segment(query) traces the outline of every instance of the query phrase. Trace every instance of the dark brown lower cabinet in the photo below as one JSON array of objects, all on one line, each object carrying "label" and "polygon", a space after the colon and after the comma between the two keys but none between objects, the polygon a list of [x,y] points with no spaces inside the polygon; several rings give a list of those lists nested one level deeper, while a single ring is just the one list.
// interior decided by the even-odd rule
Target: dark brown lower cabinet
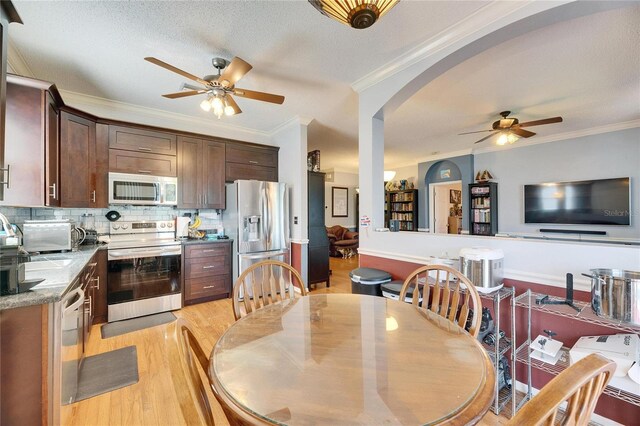
[{"label": "dark brown lower cabinet", "polygon": [[93,261],[97,263],[94,279],[94,288],[92,304],[93,324],[107,322],[107,279],[108,275],[107,262],[107,250],[98,250]]},{"label": "dark brown lower cabinet", "polygon": [[0,311],[0,357],[2,364],[0,380],[0,425],[39,425],[47,423],[47,402],[52,396],[47,394],[48,390],[47,386],[48,332],[49,305],[45,304],[4,310]]},{"label": "dark brown lower cabinet", "polygon": [[224,242],[198,243],[185,245],[183,251],[183,277],[184,305],[194,304],[217,299],[229,297],[231,292],[232,259],[231,248],[233,243],[226,241]]}]

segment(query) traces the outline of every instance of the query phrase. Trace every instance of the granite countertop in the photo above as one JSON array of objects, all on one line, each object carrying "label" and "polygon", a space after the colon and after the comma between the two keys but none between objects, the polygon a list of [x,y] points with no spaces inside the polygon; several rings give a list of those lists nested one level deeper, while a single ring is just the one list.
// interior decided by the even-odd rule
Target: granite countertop
[{"label": "granite countertop", "polygon": [[181,241],[183,245],[202,244],[218,243],[233,242],[233,239],[209,239],[203,238],[205,239],[191,239],[179,240]]},{"label": "granite countertop", "polygon": [[[45,254],[32,256],[30,263],[37,269],[27,269],[25,275],[26,280],[45,278],[43,282],[35,286],[29,291],[13,295],[0,296],[0,310],[58,302],[66,292],[69,286],[77,277],[98,250],[105,246],[88,245],[80,247],[78,251],[73,252]],[[42,262],[49,261],[37,267],[33,262]]]}]

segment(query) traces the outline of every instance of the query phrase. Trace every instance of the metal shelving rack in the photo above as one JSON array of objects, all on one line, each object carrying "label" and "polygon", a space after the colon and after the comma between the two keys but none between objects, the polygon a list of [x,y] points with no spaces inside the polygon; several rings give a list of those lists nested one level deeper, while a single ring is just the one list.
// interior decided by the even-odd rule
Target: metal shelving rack
[{"label": "metal shelving rack", "polygon": [[[510,389],[506,387],[498,391],[498,382],[497,377],[499,370],[499,361],[504,354],[508,352],[512,348],[514,340],[506,338],[500,339],[499,333],[500,327],[500,305],[501,301],[514,296],[515,290],[511,287],[502,287],[500,290],[487,294],[480,293],[480,297],[484,299],[493,301],[495,335],[496,337],[494,345],[488,345],[483,342],[481,344],[487,352],[494,364],[496,374],[495,395],[493,404],[490,408],[497,416],[512,398],[512,393]],[[512,378],[514,373],[512,372]]]},{"label": "metal shelving rack", "polygon": [[[522,400],[516,403],[516,395],[515,386],[512,386],[512,413],[516,412],[527,401],[532,398],[531,367],[556,375],[569,367],[569,348],[565,347],[561,349],[562,354],[555,366],[531,358],[531,351],[529,346],[531,342],[531,311],[543,312],[588,323],[603,326],[627,333],[640,333],[640,327],[617,321],[608,320],[597,316],[593,313],[590,304],[582,302],[574,302],[579,312],[566,305],[535,305],[535,298],[543,295],[528,290],[512,299],[512,329],[511,338],[515,343],[515,310],[517,306],[527,308],[527,340],[515,350],[512,357],[512,371],[515,371],[516,361],[527,365],[527,392]],[[604,394],[627,402],[636,406],[640,406],[640,396],[622,390],[609,385],[604,389]],[[550,296],[550,300],[564,300],[561,298]],[[515,382],[515,372],[512,380]]]}]

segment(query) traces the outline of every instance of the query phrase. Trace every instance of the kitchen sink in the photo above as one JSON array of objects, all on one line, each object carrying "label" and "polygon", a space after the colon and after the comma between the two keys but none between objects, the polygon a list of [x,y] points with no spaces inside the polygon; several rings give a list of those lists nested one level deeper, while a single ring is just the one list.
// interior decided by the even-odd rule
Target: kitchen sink
[{"label": "kitchen sink", "polygon": [[25,272],[38,271],[51,270],[62,269],[68,266],[72,263],[72,259],[56,259],[54,260],[43,260],[33,261],[25,263]]},{"label": "kitchen sink", "polygon": [[45,279],[43,282],[31,288],[36,290],[48,287],[64,285],[68,284],[72,277],[70,266],[74,260],[66,258],[59,259],[39,260],[24,263],[26,280]]}]

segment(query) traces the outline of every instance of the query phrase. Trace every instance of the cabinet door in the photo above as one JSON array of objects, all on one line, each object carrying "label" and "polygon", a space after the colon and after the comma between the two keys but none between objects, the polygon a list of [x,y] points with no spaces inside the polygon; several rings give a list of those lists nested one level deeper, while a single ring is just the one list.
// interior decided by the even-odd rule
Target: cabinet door
[{"label": "cabinet door", "polygon": [[134,127],[111,125],[109,128],[109,148],[132,151],[169,155],[175,156],[177,151],[176,144],[176,135],[158,131],[146,130]]},{"label": "cabinet door", "polygon": [[204,199],[204,208],[225,209],[226,204],[225,189],[225,144],[217,142],[204,140],[203,143],[203,149],[202,184],[202,192]]},{"label": "cabinet door", "polygon": [[257,147],[228,142],[226,146],[226,161],[234,163],[246,164],[255,166],[278,167],[278,148],[274,147]]},{"label": "cabinet door", "polygon": [[91,200],[91,207],[96,208],[108,208],[108,180],[109,160],[108,137],[108,130],[109,126],[105,124],[96,124],[96,135],[95,150],[91,151],[90,167],[92,175],[91,183],[92,187]]},{"label": "cabinet door", "polygon": [[46,97],[45,122],[45,133],[46,147],[45,151],[46,165],[46,181],[45,206],[60,206],[60,188],[59,175],[60,171],[59,164],[59,113],[51,96],[47,92]]},{"label": "cabinet door", "polygon": [[93,189],[91,179],[90,161],[93,157],[91,150],[95,149],[96,127],[95,122],[63,111],[61,115],[60,137],[60,182],[61,206],[66,207],[90,207]]},{"label": "cabinet door", "polygon": [[9,167],[10,171],[0,175],[0,180],[8,181],[8,185],[4,186],[5,191],[3,205],[11,205],[27,207],[40,207],[44,205],[45,199],[45,152],[43,118],[43,90],[11,83],[7,85],[6,112],[6,127],[5,167]]},{"label": "cabinet door", "polygon": [[182,208],[202,208],[203,200],[201,184],[202,166],[202,140],[185,137],[178,137],[178,179],[179,184],[178,199],[178,206]]},{"label": "cabinet door", "polygon": [[101,323],[107,321],[107,294],[106,290],[108,269],[107,271],[107,250],[99,250],[94,257],[97,264],[94,276],[93,287],[93,296],[92,301],[93,305],[92,309],[93,317],[93,323]]},{"label": "cabinet door", "polygon": [[225,180],[228,182],[232,182],[239,179],[250,180],[257,180],[278,182],[278,175],[277,168],[244,164],[226,162]]},{"label": "cabinet door", "polygon": [[160,176],[177,176],[177,165],[176,156],[161,155],[149,153],[128,151],[115,149],[109,149],[109,171],[114,172],[155,175]]}]

